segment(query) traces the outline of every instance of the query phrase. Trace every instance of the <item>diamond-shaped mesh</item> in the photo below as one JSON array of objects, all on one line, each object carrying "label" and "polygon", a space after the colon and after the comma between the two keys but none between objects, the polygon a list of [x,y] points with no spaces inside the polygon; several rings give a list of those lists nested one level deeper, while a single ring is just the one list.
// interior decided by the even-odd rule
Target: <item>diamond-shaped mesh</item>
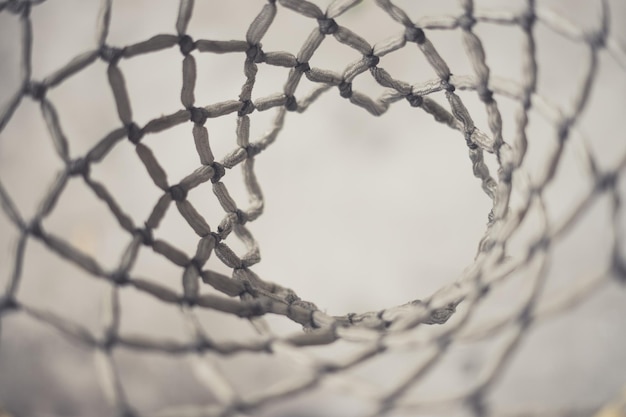
[{"label": "diamond-shaped mesh", "polygon": [[[489,2],[446,3],[336,0],[329,3],[292,0],[168,3],[102,2],[95,31],[93,16],[79,13],[89,2],[70,3],[77,13],[55,13],[56,1],[0,0],[3,109],[0,113],[0,202],[2,206],[3,289],[0,295],[0,404],[11,415],[236,416],[592,415],[620,392],[626,373],[624,322],[626,151],[621,125],[626,99],[626,53],[623,30],[624,6],[618,2]],[[367,254],[350,254],[350,242],[340,241],[342,222],[365,215],[357,230],[366,245],[427,263],[433,250],[431,268],[402,278],[354,267],[380,261]],[[282,139],[301,155],[279,157],[294,163],[269,176],[282,185],[302,181],[281,195],[298,212],[255,230],[263,220],[265,183],[256,166],[275,167]],[[396,107],[406,111],[383,128],[373,125],[375,163],[345,170],[343,179],[323,174],[372,144],[351,142],[344,156],[312,149],[327,143],[318,131],[337,132],[330,142],[344,148],[349,135],[368,137],[368,116],[392,117]],[[63,55],[45,38],[78,21],[97,36],[53,71],[41,71],[42,63]],[[387,181],[384,160],[396,137],[408,134],[417,142],[403,162],[420,175]],[[469,266],[454,259],[456,245],[467,237],[444,213],[473,226],[473,201],[480,201],[482,236],[472,236],[475,257]],[[284,268],[262,270],[259,240],[272,245],[293,228],[293,242],[284,243]],[[332,209],[332,217],[347,213],[320,242],[306,224],[325,214],[308,205],[307,195]],[[384,299],[386,290],[404,298],[395,305],[353,312],[359,298]],[[138,41],[119,41],[158,17],[167,16],[171,24]],[[145,103],[174,85],[179,96],[146,111]],[[445,183],[460,172],[473,180],[448,190]],[[323,295],[343,300],[344,310],[331,313]],[[385,218],[370,218],[367,201],[379,202]],[[323,298],[313,300],[291,287],[316,288]],[[322,193],[333,180],[346,186],[333,197]],[[444,155],[427,143],[451,140]],[[411,222],[426,215],[423,232],[412,229]],[[173,60],[180,69],[175,77],[164,75]],[[358,177],[370,178],[372,188],[360,189]],[[303,120],[316,110],[319,118],[310,126]],[[338,253],[348,266],[327,262]],[[356,201],[347,208],[337,201],[348,196]],[[442,195],[448,198],[439,208],[430,202]],[[381,195],[365,201],[360,194],[377,192]],[[416,293],[416,288],[438,288],[433,293]],[[468,154],[461,163],[452,150]],[[149,86],[139,94],[135,82]],[[619,413],[619,404],[604,410]],[[97,322],[87,316],[97,309]]]}]

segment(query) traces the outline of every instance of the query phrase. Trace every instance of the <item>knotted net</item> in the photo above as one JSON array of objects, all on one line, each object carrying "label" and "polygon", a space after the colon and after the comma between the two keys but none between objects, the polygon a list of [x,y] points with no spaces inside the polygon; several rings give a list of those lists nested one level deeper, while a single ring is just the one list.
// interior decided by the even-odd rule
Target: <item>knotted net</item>
[{"label": "knotted net", "polygon": [[[0,403],[9,415],[239,416],[592,415],[618,394],[626,374],[624,324],[626,149],[621,125],[626,94],[623,4],[616,2],[484,2],[358,1],[116,2],[103,0],[98,13],[90,2],[0,1],[1,46],[0,185],[3,290],[0,295]],[[261,263],[259,241],[269,252]]]}]

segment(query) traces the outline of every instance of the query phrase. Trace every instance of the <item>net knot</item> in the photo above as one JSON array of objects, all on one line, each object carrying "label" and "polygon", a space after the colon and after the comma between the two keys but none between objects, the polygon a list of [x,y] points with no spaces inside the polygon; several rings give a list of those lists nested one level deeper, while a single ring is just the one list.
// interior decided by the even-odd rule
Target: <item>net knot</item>
[{"label": "net knot", "polygon": [[264,315],[269,309],[267,305],[268,301],[264,303],[259,300],[254,300],[254,302],[248,304],[247,308],[243,310],[241,316],[244,317],[258,317]]},{"label": "net knot", "polygon": [[0,297],[0,313],[2,313],[4,309],[5,310],[16,310],[20,307],[16,301],[13,297],[5,296],[4,297]]},{"label": "net knot", "polygon": [[[456,89],[454,85],[450,84],[448,79],[446,79],[441,81],[441,85],[444,90],[450,93],[453,93]],[[451,75],[450,73],[449,75]]]},{"label": "net knot", "polygon": [[114,271],[110,276],[112,282],[119,286],[125,286],[129,284],[130,284],[130,279],[128,275],[125,271]]},{"label": "net knot", "polygon": [[84,177],[88,175],[90,166],[88,162],[85,158],[78,158],[69,162],[67,169],[67,173],[71,176],[77,176],[79,175]]},{"label": "net knot", "polygon": [[29,225],[27,229],[28,233],[35,237],[39,238],[43,238],[43,230],[39,219],[34,219]]},{"label": "net knot", "polygon": [[213,177],[212,175],[211,181],[212,183],[216,183],[220,181],[220,180],[225,174],[225,169],[223,165],[217,162],[213,162],[213,163],[209,165],[213,168],[214,172]]},{"label": "net knot", "polygon": [[369,68],[375,67],[379,64],[380,60],[380,58],[372,53],[369,55],[367,55],[364,57]]},{"label": "net knot", "polygon": [[265,61],[265,54],[262,49],[262,45],[260,44],[252,44],[246,51],[246,55],[248,59],[256,63],[261,63]]},{"label": "net knot", "polygon": [[194,267],[199,273],[201,275],[204,262],[206,262],[199,258],[198,259],[198,255],[197,255],[190,259],[189,264],[190,265]]},{"label": "net knot", "polygon": [[[258,292],[256,288],[248,281],[240,281],[242,284],[243,289],[241,294],[248,294],[254,297],[258,296]],[[236,269],[244,269],[242,268],[233,268]]]},{"label": "net knot", "polygon": [[215,243],[218,243],[222,241],[223,240],[222,236],[218,233],[216,232],[211,232],[210,234],[213,238],[215,241]]},{"label": "net knot", "polygon": [[181,53],[186,56],[190,54],[196,47],[196,45],[192,38],[188,35],[185,34],[180,37],[178,43]]},{"label": "net knot", "polygon": [[180,202],[185,200],[187,196],[188,191],[179,184],[170,187],[168,191],[174,201]]},{"label": "net knot", "polygon": [[110,352],[117,342],[117,337],[113,332],[109,332],[104,339],[100,344],[101,349],[106,352]]},{"label": "net knot", "polygon": [[427,305],[430,310],[429,316],[427,320],[433,324],[445,324],[449,319],[456,311],[456,303],[449,303],[441,308],[434,308],[434,309],[427,304]]},{"label": "net knot", "polygon": [[310,70],[310,66],[308,62],[298,62],[294,67],[297,71],[302,72],[307,72]]},{"label": "net knot", "polygon": [[103,45],[99,51],[99,56],[105,61],[112,65],[114,65],[121,59],[124,49],[121,48],[111,47],[107,45]]},{"label": "net knot", "polygon": [[287,317],[299,323],[309,330],[319,328],[317,324],[314,319],[314,315],[316,311],[319,311],[316,305],[310,302],[299,299],[287,304]]},{"label": "net knot", "polygon": [[133,122],[126,126],[127,136],[130,141],[134,144],[138,144],[144,134],[143,131],[136,123]]},{"label": "net knot", "polygon": [[605,47],[606,41],[606,34],[604,31],[600,30],[600,31],[593,32],[586,36],[587,42],[595,49],[601,49]]},{"label": "net knot", "polygon": [[523,307],[523,308],[519,314],[518,319],[519,323],[524,327],[528,327],[531,323],[534,317],[534,314],[533,316],[535,305],[531,302]]},{"label": "net knot", "polygon": [[248,219],[248,217],[246,213],[241,210],[242,209],[237,208],[234,212],[237,218],[237,223],[241,225],[245,225],[247,223]]},{"label": "net knot", "polygon": [[209,114],[207,110],[201,107],[192,107],[188,109],[190,113],[190,120],[194,123],[202,126],[203,125],[205,124]]},{"label": "net knot", "polygon": [[249,114],[253,112],[255,109],[254,103],[250,100],[244,100],[246,101],[242,101],[242,104],[238,112],[238,116],[241,117]]},{"label": "net knot", "polygon": [[502,183],[506,184],[510,184],[512,180],[513,172],[513,167],[511,166],[503,165],[499,171],[499,178]]},{"label": "net knot", "polygon": [[195,306],[197,302],[197,298],[194,296],[186,295],[184,296],[183,296],[181,300],[180,300],[183,305],[187,307],[193,307]]},{"label": "net knot", "polygon": [[485,86],[481,85],[478,89],[479,98],[485,103],[488,104],[493,102],[493,92]]},{"label": "net knot", "polygon": [[289,111],[296,111],[297,109],[297,102],[295,96],[291,95],[289,97],[288,95],[285,104],[285,108]]},{"label": "net knot", "polygon": [[476,24],[476,20],[475,19],[472,15],[466,14],[464,15],[459,17],[457,21],[459,25],[463,30],[467,31],[471,30],[474,25]]},{"label": "net knot", "polygon": [[536,254],[539,251],[543,251],[545,252],[550,245],[550,241],[551,241],[549,236],[543,235],[537,240],[532,244],[529,247],[528,254],[532,255]]},{"label": "net knot", "polygon": [[422,96],[413,94],[414,93],[409,93],[406,97],[407,101],[409,102],[412,107],[419,107],[423,104],[423,100]]},{"label": "net knot", "polygon": [[470,133],[466,135],[466,139],[465,137],[467,147],[471,150],[476,150],[479,148],[478,144],[471,140],[471,133]]},{"label": "net knot", "polygon": [[557,132],[557,137],[560,143],[561,143],[565,142],[568,138],[570,129],[574,121],[570,118],[566,118],[559,124]]},{"label": "net knot", "polygon": [[248,158],[252,158],[257,155],[262,151],[262,147],[259,145],[255,143],[249,143],[244,149],[246,150],[247,156]]},{"label": "net knot", "polygon": [[319,29],[322,34],[326,35],[330,35],[334,34],[338,31],[339,27],[335,20],[331,18],[328,18],[324,17],[326,18],[321,18],[317,19],[318,21]]},{"label": "net knot", "polygon": [[205,337],[199,336],[196,341],[195,349],[197,353],[205,353],[203,352],[214,350],[215,348],[214,344],[209,340]]},{"label": "net knot", "polygon": [[617,182],[618,176],[617,172],[608,172],[604,174],[597,177],[596,181],[596,185],[595,187],[598,192],[601,192],[610,190],[615,189]]},{"label": "net knot", "polygon": [[478,145],[472,140],[472,136],[476,129],[477,128],[473,128],[473,129],[469,131],[465,131],[464,136],[466,143],[466,144],[470,150],[474,150],[478,149]]},{"label": "net knot", "polygon": [[416,42],[418,44],[422,44],[426,41],[426,37],[424,31],[420,28],[414,26],[410,26],[405,29],[405,34],[404,36],[406,41],[412,42]]},{"label": "net knot", "polygon": [[152,231],[151,229],[147,227],[143,229],[139,228],[135,229],[134,234],[140,237],[141,237],[142,241],[143,244],[149,246],[153,244],[154,240],[153,236]]},{"label": "net knot", "polygon": [[344,81],[343,81],[339,84],[338,89],[339,87],[341,97],[345,98],[349,98],[351,97],[353,93],[352,88],[352,83]]},{"label": "net knot", "polygon": [[286,302],[289,304],[291,304],[297,301],[301,300],[301,299],[293,290],[289,289],[286,290],[286,294],[284,297],[285,302]]},{"label": "net knot", "polygon": [[45,97],[47,90],[47,86],[39,82],[35,81],[31,81],[25,85],[24,92],[29,95],[35,100],[40,101]]},{"label": "net knot", "polygon": [[536,20],[536,18],[535,14],[530,11],[529,12],[522,15],[518,17],[517,22],[518,20],[518,23],[525,32],[530,32]]}]

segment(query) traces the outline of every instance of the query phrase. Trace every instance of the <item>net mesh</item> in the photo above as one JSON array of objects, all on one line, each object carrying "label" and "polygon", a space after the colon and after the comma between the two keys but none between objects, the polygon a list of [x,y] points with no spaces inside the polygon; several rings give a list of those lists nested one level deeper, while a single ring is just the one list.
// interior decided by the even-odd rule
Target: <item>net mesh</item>
[{"label": "net mesh", "polygon": [[[116,3],[102,1],[94,44],[53,71],[34,77],[36,44],[54,29],[45,26],[39,34],[33,17],[52,2],[13,0],[0,2],[5,34],[5,68],[20,68],[3,82],[5,105],[0,115],[2,233],[12,246],[1,271],[6,284],[0,295],[0,400],[13,415],[109,415],[208,416],[261,415],[591,415],[616,394],[624,382],[623,284],[626,279],[624,194],[626,155],[620,121],[626,89],[626,53],[612,20],[619,21],[621,6],[599,1],[581,24],[568,20],[566,12],[532,0],[485,10],[466,0],[446,14],[426,16],[415,2],[336,0],[327,5],[295,0],[241,3],[231,19],[247,25],[238,37],[201,37],[188,28],[192,20],[220,10],[223,4],[202,5],[182,0],[168,17],[174,25],[137,42],[113,43]],[[473,262],[455,278],[446,277],[431,295],[407,296],[403,303],[372,311],[327,313],[327,306],[289,288],[290,276],[262,276],[259,245],[251,231],[264,209],[263,176],[256,177],[255,164],[272,153],[287,118],[310,109],[331,94],[339,103],[319,122],[337,130],[344,121],[330,116],[351,106],[378,117],[402,106],[410,111],[406,124],[385,130],[390,137],[402,130],[418,133],[441,123],[453,133],[453,147],[469,154],[469,162],[459,168],[473,179],[490,203]],[[80,124],[79,117],[61,118],[54,92],[89,70],[102,75],[116,118],[82,154],[73,150],[67,125]],[[182,66],[182,77],[150,83],[151,90],[177,86],[179,98],[172,111],[140,123],[127,77],[129,62],[162,55]],[[78,181],[86,187],[89,201],[111,216],[125,243],[115,259],[91,248],[88,239],[48,225],[59,210],[78,223],[85,202],[72,196],[70,187]],[[180,338],[146,332],[125,330],[125,318],[142,310],[146,322],[151,311],[136,296],[175,308],[185,328]],[[502,45],[520,56],[505,76],[491,74],[488,37],[480,35],[483,26],[516,30]],[[564,70],[540,63],[541,36],[557,36],[576,50]],[[245,78],[225,100],[208,99],[197,85],[209,78],[212,87],[230,81],[228,73],[242,70]],[[42,195],[17,184],[41,167],[34,154],[56,163],[52,180],[37,177],[46,187]],[[139,259],[149,248],[168,269],[167,283],[137,274]],[[137,188],[122,172],[120,153],[133,154],[152,181]],[[82,300],[101,309],[97,324],[82,321],[81,313],[65,314],[55,308],[71,301]],[[168,161],[183,144],[193,143],[195,162],[182,166],[179,182],[172,181]],[[195,234],[179,245],[158,230],[171,211],[184,220],[176,225]],[[112,190],[97,169],[111,159],[128,188]],[[308,35],[291,51],[270,49],[272,35],[283,40],[303,27]],[[390,57],[402,53],[399,62],[409,67],[406,56],[423,63],[425,69],[398,79]],[[45,122],[45,145],[28,144],[28,126],[36,118]],[[464,44],[445,60],[437,34],[452,33]],[[54,275],[79,276],[68,299],[57,295]],[[61,271],[45,266],[26,277],[26,271],[51,254],[73,268]],[[158,134],[176,130],[176,140],[168,155],[154,151]],[[584,367],[559,368],[558,358],[579,343],[586,347],[572,362]],[[372,43],[346,25],[361,18],[372,35],[394,27]],[[151,207],[138,221],[124,201],[130,193]],[[271,93],[259,95],[264,68],[282,68],[281,77],[270,78]],[[228,64],[220,75],[199,69],[205,55]],[[214,119],[236,119],[226,140],[213,132]],[[19,118],[19,109],[32,100],[40,109],[33,119]],[[81,282],[92,280],[104,301],[95,303]],[[448,60],[466,56],[469,73],[458,72]],[[327,60],[315,60],[328,43],[340,51]],[[535,337],[547,342],[524,356],[520,351]],[[140,75],[147,78],[160,72],[160,66],[144,63]],[[73,88],[84,97],[71,103],[79,107],[99,98]],[[271,33],[282,15],[296,23]],[[565,330],[543,326],[572,316]],[[254,133],[256,117],[271,126],[263,133]],[[554,46],[548,53],[566,61],[567,51]],[[431,245],[453,246],[432,231]],[[310,263],[324,263],[323,254],[310,252]],[[461,218],[465,210],[457,201],[448,203]],[[23,195],[38,203],[30,216]],[[163,319],[164,333],[181,334]],[[351,277],[335,276],[331,265],[327,274],[340,283]],[[420,194],[409,178],[405,193]],[[147,22],[157,6],[141,9]],[[506,386],[516,372],[527,377]],[[385,245],[375,236],[370,236],[372,245]],[[92,111],[106,120],[105,109]],[[337,291],[331,283],[321,293]],[[28,146],[20,160],[16,150]]]}]

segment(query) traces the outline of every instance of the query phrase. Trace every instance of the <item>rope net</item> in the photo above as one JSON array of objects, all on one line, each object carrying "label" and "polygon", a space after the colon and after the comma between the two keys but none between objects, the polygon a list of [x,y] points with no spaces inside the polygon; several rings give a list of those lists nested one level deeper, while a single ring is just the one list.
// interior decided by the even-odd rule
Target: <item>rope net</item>
[{"label": "rope net", "polygon": [[[626,373],[624,326],[626,143],[621,137],[626,81],[622,4],[599,2],[441,2],[279,1],[147,3],[103,1],[97,14],[87,2],[0,1],[2,70],[0,125],[0,187],[2,251],[0,306],[0,403],[8,415],[242,416],[588,415],[621,411],[609,401],[619,396]],[[351,253],[340,223],[368,211],[360,195],[372,192],[388,216],[357,225],[358,240],[407,259],[406,277],[391,265],[366,275],[376,256]],[[305,223],[314,221],[324,205],[330,217],[348,212],[319,242]],[[384,160],[390,146],[404,155],[400,185],[386,180]],[[293,228],[294,242],[283,243],[284,260],[261,258],[259,241],[272,247]],[[367,137],[371,114],[392,125],[371,125],[376,144],[349,142],[348,136]],[[262,223],[283,200],[299,214]],[[373,146],[371,161],[354,167],[348,159]],[[457,263],[455,247],[468,237],[472,254]],[[332,197],[309,188],[325,188],[344,180],[344,189]],[[324,175],[334,163],[351,167],[340,178]],[[333,150],[314,151],[326,142],[349,150],[333,159]],[[418,262],[428,263],[429,253],[438,253],[430,269],[419,270]],[[174,89],[176,94],[157,101],[153,96]],[[69,41],[83,42],[78,49],[61,49]],[[386,193],[395,187],[412,202]],[[151,28],[162,16],[169,25]],[[361,189],[359,175],[372,182]],[[426,218],[420,231],[410,225]],[[277,174],[270,169],[289,160]],[[324,260],[343,259],[347,267]],[[314,171],[306,181],[297,173]],[[319,115],[308,126],[307,114]],[[347,195],[356,202],[341,205]]]}]

